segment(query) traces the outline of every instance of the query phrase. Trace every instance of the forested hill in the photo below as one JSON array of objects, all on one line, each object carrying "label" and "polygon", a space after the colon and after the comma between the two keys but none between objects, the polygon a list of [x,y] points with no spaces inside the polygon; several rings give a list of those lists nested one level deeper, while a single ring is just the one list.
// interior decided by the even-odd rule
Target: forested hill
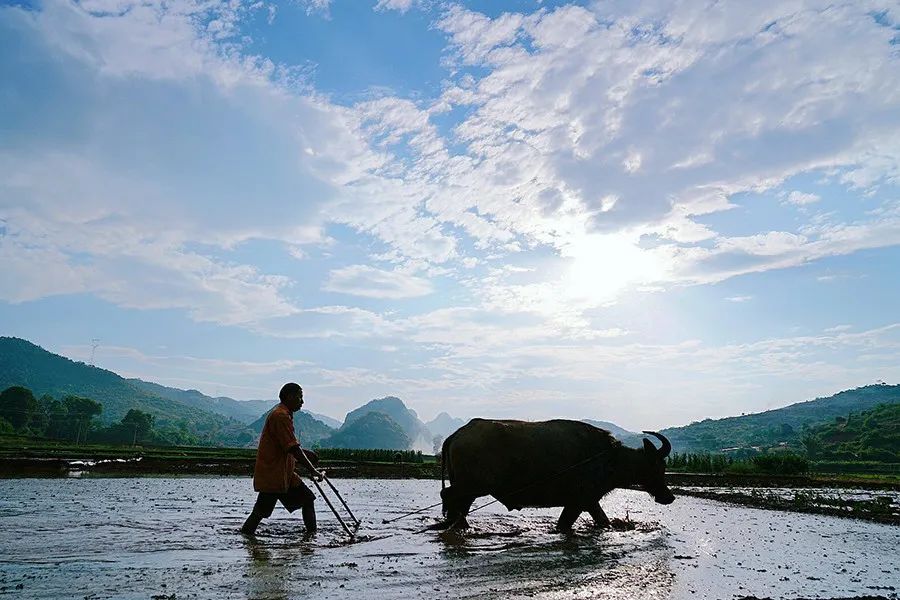
[{"label": "forested hill", "polygon": [[227,397],[210,397],[196,390],[183,390],[137,379],[128,379],[127,382],[140,389],[160,397],[172,400],[207,411],[217,413],[247,424],[252,423],[269,410],[278,400],[256,400],[240,401]]},{"label": "forested hill", "polygon": [[803,444],[810,458],[821,460],[900,462],[900,403],[880,405],[870,410],[836,418],[830,423],[815,427],[803,435]]},{"label": "forested hill", "polygon": [[216,445],[245,445],[253,440],[253,435],[244,424],[222,415],[163,397],[140,388],[115,373],[54,354],[25,340],[0,336],[0,390],[13,386],[21,386],[29,389],[38,397],[46,395],[61,399],[68,395],[82,396],[100,403],[103,408],[98,420],[106,424],[118,422],[133,408],[152,414],[161,428],[175,428],[196,439],[197,443]]},{"label": "forested hill", "polygon": [[[355,421],[370,413],[380,413],[388,417],[390,421],[400,426],[408,439],[408,445],[398,449],[411,449],[432,452],[432,434],[420,419],[415,411],[407,407],[401,399],[393,396],[388,396],[383,398],[371,400],[362,406],[346,414],[341,431],[347,428]],[[392,426],[389,422],[382,420],[369,421],[367,426],[374,431],[381,430],[385,435],[385,441],[390,440],[392,444],[399,443]],[[396,445],[386,445],[381,448],[399,448]]]},{"label": "forested hill", "polygon": [[719,451],[725,449],[772,446],[782,444],[800,447],[804,429],[825,423],[834,422],[836,417],[846,417],[850,414],[869,410],[880,404],[892,404],[900,402],[900,385],[877,384],[840,392],[831,396],[794,404],[781,408],[758,413],[713,420],[709,419],[682,427],[669,428],[662,431],[671,441],[676,452]]},{"label": "forested hill", "polygon": [[390,449],[401,450],[410,449],[413,442],[405,431],[403,427],[388,415],[377,411],[372,411],[345,422],[341,429],[322,442],[323,447],[370,449]]}]

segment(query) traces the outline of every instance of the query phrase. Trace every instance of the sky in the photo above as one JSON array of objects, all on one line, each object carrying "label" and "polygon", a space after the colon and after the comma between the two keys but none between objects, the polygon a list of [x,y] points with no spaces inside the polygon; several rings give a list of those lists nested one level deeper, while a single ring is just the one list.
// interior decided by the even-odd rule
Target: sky
[{"label": "sky", "polygon": [[206,0],[0,1],[0,335],[20,336],[57,353],[132,377],[239,399],[275,398],[284,381],[301,382],[309,410],[337,417],[373,398],[398,395],[426,421],[442,410],[459,417],[593,418],[638,431],[774,408],[878,381],[900,383],[900,48],[900,7],[894,2],[549,1],[299,0],[283,3]]}]

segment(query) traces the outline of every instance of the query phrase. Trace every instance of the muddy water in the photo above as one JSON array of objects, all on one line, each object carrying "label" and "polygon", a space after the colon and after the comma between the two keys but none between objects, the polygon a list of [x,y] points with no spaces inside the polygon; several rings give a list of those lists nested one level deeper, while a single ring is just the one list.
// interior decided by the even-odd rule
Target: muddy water
[{"label": "muddy water", "polygon": [[363,597],[414,598],[536,597],[541,598],[728,598],[746,596],[828,598],[869,594],[895,598],[900,591],[900,528],[845,519],[750,509],[684,496],[668,507],[656,505],[646,495],[631,491],[616,491],[603,501],[608,515],[635,521],[634,530],[596,531],[584,516],[571,536],[552,533],[556,510],[530,510],[508,513],[498,503],[469,517],[473,528],[463,534],[414,533],[433,519],[419,516],[384,525],[381,520],[436,501],[440,482],[407,480],[335,480],[356,513],[364,519],[359,542],[351,545],[326,506],[319,501],[320,532],[304,537],[302,522],[279,507],[271,519],[263,522],[254,541],[236,533],[254,500],[248,478],[143,478],[139,479],[0,479],[0,596],[31,598],[351,598]]}]

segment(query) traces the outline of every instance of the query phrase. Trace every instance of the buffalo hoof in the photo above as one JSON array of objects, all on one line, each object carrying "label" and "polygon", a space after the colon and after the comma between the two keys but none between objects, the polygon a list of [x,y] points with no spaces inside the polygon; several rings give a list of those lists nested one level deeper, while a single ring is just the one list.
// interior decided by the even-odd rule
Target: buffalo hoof
[{"label": "buffalo hoof", "polygon": [[449,528],[453,524],[449,520],[445,520],[428,526],[421,530],[421,532],[430,531],[443,531]]},{"label": "buffalo hoof", "polygon": [[453,520],[447,519],[426,527],[418,532],[433,531],[456,530],[470,528],[465,516]]}]

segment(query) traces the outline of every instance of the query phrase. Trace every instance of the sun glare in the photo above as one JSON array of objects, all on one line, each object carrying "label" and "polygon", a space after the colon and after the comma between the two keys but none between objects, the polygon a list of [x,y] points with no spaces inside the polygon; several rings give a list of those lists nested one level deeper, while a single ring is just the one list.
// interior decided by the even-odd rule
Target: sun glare
[{"label": "sun glare", "polygon": [[585,235],[565,248],[562,253],[563,257],[570,259],[571,263],[561,278],[562,290],[570,300],[582,302],[610,301],[629,286],[658,280],[662,273],[662,266],[654,252],[638,247],[632,237],[619,235]]}]

